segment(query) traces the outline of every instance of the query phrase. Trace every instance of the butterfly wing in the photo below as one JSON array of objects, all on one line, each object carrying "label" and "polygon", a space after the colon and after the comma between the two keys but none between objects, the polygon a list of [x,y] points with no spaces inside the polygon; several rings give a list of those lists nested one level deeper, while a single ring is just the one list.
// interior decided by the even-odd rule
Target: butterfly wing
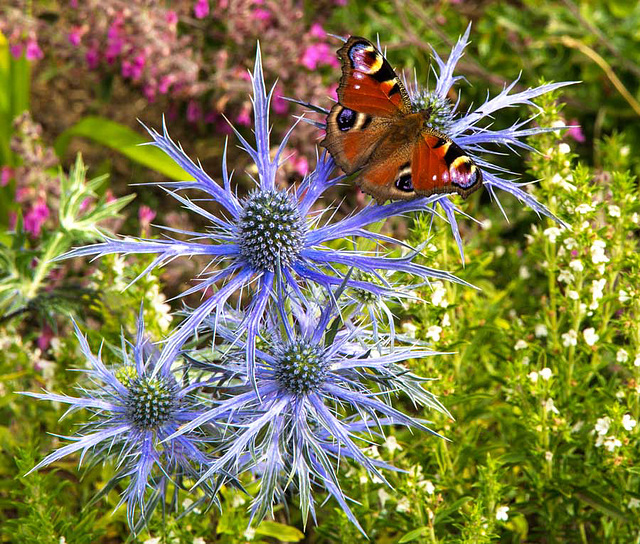
[{"label": "butterfly wing", "polygon": [[379,142],[385,135],[391,119],[411,111],[411,105],[407,92],[388,62],[369,40],[358,37],[351,37],[338,51],[338,55],[342,62],[342,76],[338,90],[338,102],[331,110],[327,118],[327,135],[320,145],[328,149],[338,165],[349,175],[356,171],[367,163]]},{"label": "butterfly wing", "polygon": [[482,174],[471,158],[452,140],[441,134],[428,131],[419,134],[417,141],[390,138],[382,143],[372,156],[368,165],[363,169],[355,180],[365,193],[372,195],[380,205],[388,200],[409,200],[422,196],[427,196],[438,193],[459,193],[464,199],[482,185]]}]

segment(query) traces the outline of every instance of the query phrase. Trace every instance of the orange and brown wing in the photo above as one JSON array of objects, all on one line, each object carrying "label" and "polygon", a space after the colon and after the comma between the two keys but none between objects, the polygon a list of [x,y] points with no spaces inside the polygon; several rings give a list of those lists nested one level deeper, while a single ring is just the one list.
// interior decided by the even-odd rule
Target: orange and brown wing
[{"label": "orange and brown wing", "polygon": [[352,36],[337,52],[342,62],[342,76],[337,93],[339,103],[349,109],[374,116],[390,117],[402,113],[409,113],[411,109],[411,103],[405,88],[395,72],[383,55],[372,43],[364,38]]},{"label": "orange and brown wing", "polygon": [[456,192],[465,198],[480,187],[482,183],[482,175],[480,170],[458,145],[443,135],[430,133],[420,134],[418,142],[391,146],[392,139],[380,145],[372,156],[370,163],[363,169],[355,180],[364,192],[371,195],[381,204],[389,200],[411,200],[421,196],[427,196],[437,193],[452,193]]},{"label": "orange and brown wing", "polygon": [[423,134],[421,139],[414,147],[412,157],[412,183],[416,193],[422,196],[426,196],[436,193],[451,193],[456,192],[465,198],[482,186],[482,172],[473,161],[454,141],[439,133],[428,132]]}]

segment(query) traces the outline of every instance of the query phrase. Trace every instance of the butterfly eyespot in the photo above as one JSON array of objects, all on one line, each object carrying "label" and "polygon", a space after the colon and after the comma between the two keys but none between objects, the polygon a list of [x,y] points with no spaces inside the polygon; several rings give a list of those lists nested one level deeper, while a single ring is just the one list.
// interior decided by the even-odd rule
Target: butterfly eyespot
[{"label": "butterfly eyespot", "polygon": [[347,131],[354,127],[357,117],[356,113],[355,111],[345,108],[337,115],[337,120],[338,128],[342,131]]},{"label": "butterfly eyespot", "polygon": [[396,180],[395,185],[397,189],[403,192],[414,192],[414,189],[411,176],[410,174],[405,174]]}]

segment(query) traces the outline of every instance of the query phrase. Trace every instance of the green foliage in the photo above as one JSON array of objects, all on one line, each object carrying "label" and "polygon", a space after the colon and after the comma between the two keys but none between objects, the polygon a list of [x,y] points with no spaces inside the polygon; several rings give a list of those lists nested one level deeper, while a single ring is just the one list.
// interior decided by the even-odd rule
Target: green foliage
[{"label": "green foliage", "polygon": [[62,133],[57,139],[55,149],[59,157],[63,157],[72,138],[81,137],[89,139],[96,143],[110,148],[122,154],[133,161],[152,169],[163,175],[175,180],[188,180],[193,179],[160,149],[143,144],[148,143],[149,139],[121,124],[104,118],[96,117],[86,117]]}]

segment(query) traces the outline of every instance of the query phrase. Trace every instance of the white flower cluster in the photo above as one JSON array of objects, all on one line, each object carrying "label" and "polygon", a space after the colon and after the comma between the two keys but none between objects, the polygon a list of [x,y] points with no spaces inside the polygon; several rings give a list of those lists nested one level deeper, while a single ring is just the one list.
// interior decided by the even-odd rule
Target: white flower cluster
[{"label": "white flower cluster", "polygon": [[[622,442],[614,436],[608,435],[612,422],[611,417],[605,416],[598,419],[594,428],[594,433],[597,435],[595,445],[597,448],[604,446],[604,448],[610,452],[614,452],[618,448],[622,446]],[[628,432],[630,432],[637,426],[637,421],[629,414],[624,414],[621,420],[622,427]]]}]

